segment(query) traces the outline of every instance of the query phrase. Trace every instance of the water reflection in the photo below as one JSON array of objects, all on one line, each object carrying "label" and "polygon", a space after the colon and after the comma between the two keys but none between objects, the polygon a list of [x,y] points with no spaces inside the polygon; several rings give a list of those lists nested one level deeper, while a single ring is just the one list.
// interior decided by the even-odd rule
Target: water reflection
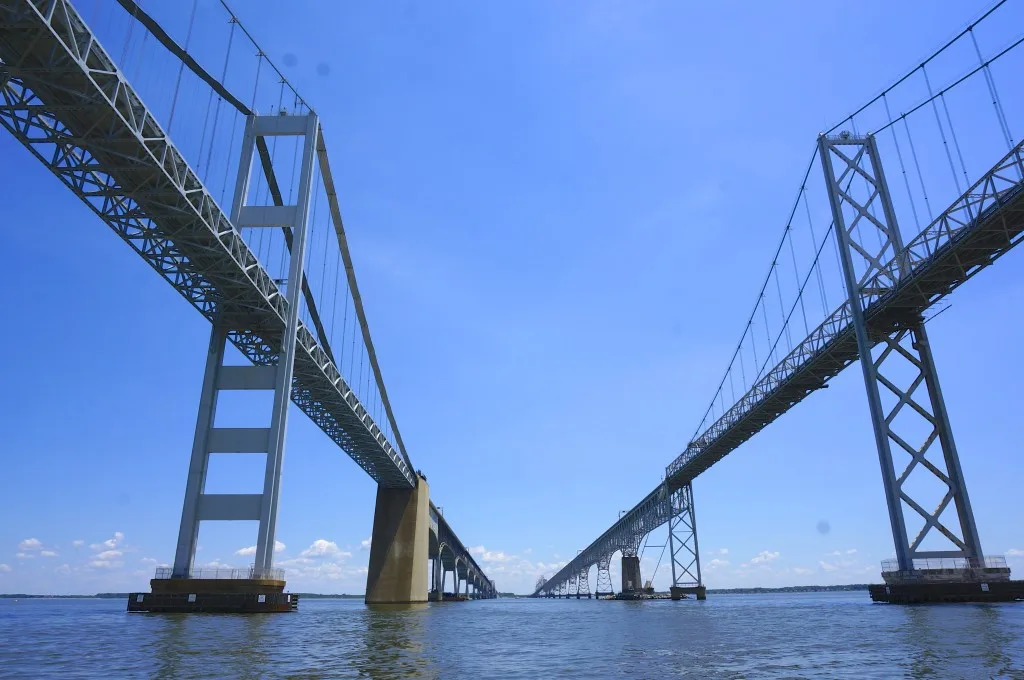
[{"label": "water reflection", "polygon": [[413,605],[379,605],[367,606],[363,613],[364,622],[363,657],[357,665],[361,676],[381,680],[396,678],[419,678],[432,679],[440,677],[427,648],[425,638],[427,627],[427,616],[430,605],[425,603]]},{"label": "water reflection", "polygon": [[1016,639],[1009,632],[1012,628],[1003,615],[1004,608],[1011,605],[989,604],[946,604],[942,605],[914,605],[901,607],[898,611],[905,618],[900,627],[907,651],[908,675],[914,678],[939,677],[966,677],[984,667],[985,671],[980,677],[1009,677],[1014,661],[1008,650]]}]

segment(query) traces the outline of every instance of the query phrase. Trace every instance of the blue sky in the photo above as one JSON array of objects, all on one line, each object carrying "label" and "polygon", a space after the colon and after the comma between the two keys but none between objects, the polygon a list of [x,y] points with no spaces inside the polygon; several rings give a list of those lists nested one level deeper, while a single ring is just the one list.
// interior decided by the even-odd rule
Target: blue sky
[{"label": "blue sky", "polygon": [[[237,7],[243,22],[322,116],[359,280],[388,390],[412,461],[429,476],[432,497],[502,590],[527,592],[650,490],[693,433],[726,365],[779,237],[816,135],[920,60],[988,3],[862,2],[854,13],[847,5],[627,2],[413,3],[321,4],[306,0],[284,13]],[[207,323],[5,132],[0,137],[0,177],[6,212],[0,244],[8,332],[0,334],[0,351],[7,358],[2,395],[5,483],[0,502],[0,592],[74,593],[145,588],[155,565],[172,561],[209,330]],[[860,371],[850,369],[698,479],[694,489],[707,586],[717,587],[877,581],[880,561],[893,552]],[[1019,359],[1022,253],[1013,252],[951,296],[951,308],[928,325],[984,548],[1024,570],[1023,506],[1015,501],[1024,469],[1015,425],[1024,366]],[[277,556],[295,590],[363,592],[375,490],[373,482],[296,410],[292,412],[287,446]],[[203,526],[198,563],[245,566],[256,531],[248,523]],[[237,459],[210,472],[215,491],[244,491],[253,469]],[[664,562],[654,582],[668,583]]]}]

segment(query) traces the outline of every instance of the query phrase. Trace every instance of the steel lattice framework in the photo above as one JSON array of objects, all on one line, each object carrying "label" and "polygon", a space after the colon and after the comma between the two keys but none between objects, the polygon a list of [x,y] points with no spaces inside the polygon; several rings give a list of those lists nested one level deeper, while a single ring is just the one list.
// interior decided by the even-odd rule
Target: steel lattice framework
[{"label": "steel lattice framework", "polygon": [[[893,339],[903,340],[907,332],[917,327],[926,310],[1018,244],[1024,232],[1024,142],[1020,142],[901,250],[886,249],[868,256],[878,262],[860,286],[860,297],[868,335],[874,345],[886,344],[883,354],[894,352]],[[692,480],[814,391],[820,388],[860,356],[849,300],[831,314],[714,423],[688,445],[666,469],[666,479],[545,584],[538,594],[554,592],[569,575],[615,551],[633,555],[642,537],[674,516],[668,501],[670,494],[689,485]],[[917,506],[914,510],[926,518],[923,530],[912,543],[901,538],[904,551],[914,552],[929,529],[934,527],[962,551],[965,540],[937,522],[938,513]],[[924,446],[910,447],[911,463],[903,472],[904,479],[917,466],[928,467],[923,457]],[[956,494],[955,483],[940,502],[944,508]],[[940,482],[950,476],[939,469]],[[899,394],[914,392],[894,386]]]}]

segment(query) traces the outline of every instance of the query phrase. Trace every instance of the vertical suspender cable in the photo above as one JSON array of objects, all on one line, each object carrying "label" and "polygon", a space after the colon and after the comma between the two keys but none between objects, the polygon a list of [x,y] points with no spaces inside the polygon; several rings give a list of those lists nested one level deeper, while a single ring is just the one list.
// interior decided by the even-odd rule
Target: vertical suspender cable
[{"label": "vertical suspender cable", "polygon": [[934,220],[934,214],[932,211],[928,197],[927,192],[916,151],[907,121],[906,114],[901,114],[900,119],[903,122],[915,167],[918,176],[926,207],[928,211],[928,217],[929,221]]},{"label": "vertical suspender cable", "polygon": [[789,231],[789,242],[791,257],[795,279],[799,292],[798,296],[802,314],[803,321],[805,328],[805,336],[810,334],[808,325],[805,305],[799,283],[799,273],[795,255],[791,225],[790,223],[787,227],[787,231]]},{"label": "vertical suspender cable", "polygon": [[[172,128],[180,86],[185,65],[184,61],[180,62],[174,95],[172,102],[167,129],[169,135]],[[198,2],[198,0],[193,0],[188,29],[183,49],[187,52],[189,47],[193,31]]]},{"label": "vertical suspender cable", "polygon": [[948,145],[945,132],[930,82],[927,73],[926,68],[923,64],[920,69],[924,77],[935,117],[939,129],[940,135],[951,171],[955,186],[957,190],[957,196],[962,193],[951,152]]},{"label": "vertical suspender cable", "polygon": [[[218,97],[214,112],[213,129],[211,137],[211,143],[207,155],[204,172],[204,175],[209,176],[210,165],[211,165],[214,146],[213,140],[216,136],[220,110],[223,102],[223,97],[218,95]],[[233,16],[228,22],[231,24],[224,65],[222,72],[221,82],[224,83],[226,79],[236,22]]]},{"label": "vertical suspender cable", "polygon": [[980,63],[982,65],[984,74],[989,91],[992,98],[992,103],[1009,151],[1013,149],[1012,137],[1006,119],[991,70],[988,62],[984,61],[972,26],[969,30],[974,47]]},{"label": "vertical suspender cable", "polygon": [[884,94],[882,97],[889,125],[888,125],[894,144],[908,196],[911,209],[918,232],[920,232],[921,228],[920,222],[913,197],[906,169],[904,160],[895,130],[887,98]]}]

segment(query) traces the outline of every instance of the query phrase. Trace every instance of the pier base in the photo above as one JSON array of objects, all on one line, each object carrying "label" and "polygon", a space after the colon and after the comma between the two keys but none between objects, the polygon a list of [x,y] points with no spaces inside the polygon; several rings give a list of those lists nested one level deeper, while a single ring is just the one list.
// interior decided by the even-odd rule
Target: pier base
[{"label": "pier base", "polygon": [[672,601],[680,600],[691,595],[695,596],[697,600],[706,600],[706,588],[700,584],[696,586],[684,587],[674,586],[670,587],[670,594]]},{"label": "pier base", "polygon": [[423,477],[418,477],[416,489],[400,489],[378,488],[370,550],[365,600],[366,604],[406,604],[427,602],[428,592],[429,528],[429,487]]},{"label": "pier base", "polygon": [[896,604],[946,603],[955,602],[1005,602],[1019,600],[1024,600],[1024,581],[996,581],[988,582],[968,581],[922,582],[924,581],[868,585],[872,601]]},{"label": "pier base", "polygon": [[151,593],[129,593],[127,612],[180,613],[205,612],[210,613],[274,613],[296,611],[298,606],[298,594],[284,593],[285,582],[281,580],[265,579],[170,578],[153,578],[151,582]]},{"label": "pier base", "polygon": [[986,558],[986,566],[918,569],[907,571],[882,571],[883,584],[870,584],[869,593],[874,602],[901,604],[963,602],[1004,602],[1024,599],[1024,581],[1010,580],[1010,572],[1002,558]]}]

